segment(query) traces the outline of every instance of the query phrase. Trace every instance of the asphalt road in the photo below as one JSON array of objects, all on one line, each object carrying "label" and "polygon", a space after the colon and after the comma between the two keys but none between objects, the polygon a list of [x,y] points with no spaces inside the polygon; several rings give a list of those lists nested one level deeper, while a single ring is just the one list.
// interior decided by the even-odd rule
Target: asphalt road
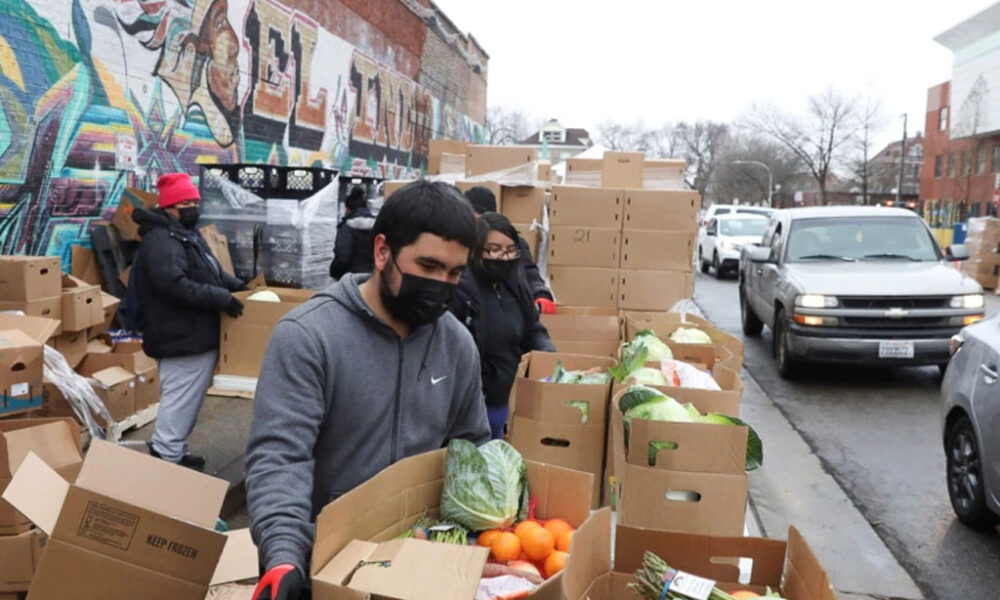
[{"label": "asphalt road", "polygon": [[[779,378],[772,359],[770,330],[766,328],[762,337],[746,339],[746,368],[797,431],[922,590],[927,600],[991,599],[1000,597],[1000,531],[978,532],[965,527],[954,518],[945,484],[945,464],[940,431],[939,375],[936,368],[882,369],[810,366],[792,382]],[[696,300],[708,317],[723,329],[741,337],[737,283],[731,279],[721,281],[699,274],[696,281]],[[1000,306],[992,297],[988,299],[993,307]]]}]

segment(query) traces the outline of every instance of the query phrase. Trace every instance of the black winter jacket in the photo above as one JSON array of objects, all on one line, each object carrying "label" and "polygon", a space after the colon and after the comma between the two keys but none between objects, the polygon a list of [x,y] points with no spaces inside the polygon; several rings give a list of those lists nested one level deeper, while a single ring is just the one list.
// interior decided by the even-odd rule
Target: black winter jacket
[{"label": "black winter jacket", "polygon": [[479,350],[485,399],[488,407],[506,406],[521,357],[525,353],[535,350],[552,351],[556,349],[539,317],[531,291],[522,269],[516,269],[510,278],[494,286],[487,281],[479,269],[470,264],[470,268],[463,274],[451,311],[471,332]]},{"label": "black winter jacket", "polygon": [[139,226],[141,241],[133,263],[131,272],[138,302],[138,325],[143,335],[143,349],[150,357],[161,358],[199,354],[219,347],[220,312],[229,305],[231,292],[243,288],[243,282],[221,270],[206,243],[196,230],[188,230],[160,209],[135,209],[133,219]]},{"label": "black winter jacket", "polygon": [[366,207],[354,210],[351,214],[344,218],[338,226],[334,251],[334,258],[330,266],[330,276],[335,279],[339,279],[347,273],[372,273],[374,268],[373,258],[372,229],[374,225],[375,219],[370,210]]},{"label": "black winter jacket", "polygon": [[518,243],[521,253],[519,261],[526,278],[534,301],[542,298],[550,300],[554,300],[552,293],[544,279],[542,278],[527,241],[519,236]]}]

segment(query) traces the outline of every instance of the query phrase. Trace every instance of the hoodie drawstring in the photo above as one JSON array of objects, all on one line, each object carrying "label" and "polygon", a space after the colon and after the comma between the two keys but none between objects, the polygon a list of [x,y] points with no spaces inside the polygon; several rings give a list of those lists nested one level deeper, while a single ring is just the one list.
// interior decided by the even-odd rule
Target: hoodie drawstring
[{"label": "hoodie drawstring", "polygon": [[420,367],[418,371],[417,380],[419,382],[424,371],[427,365],[427,359],[438,328],[438,323],[436,320],[432,327],[432,331],[427,344],[422,358]]}]

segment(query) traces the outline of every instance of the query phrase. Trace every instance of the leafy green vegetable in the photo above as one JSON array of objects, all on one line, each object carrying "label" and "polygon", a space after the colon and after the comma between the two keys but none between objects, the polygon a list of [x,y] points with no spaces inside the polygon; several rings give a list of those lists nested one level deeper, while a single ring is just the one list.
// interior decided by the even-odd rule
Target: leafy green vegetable
[{"label": "leafy green vegetable", "polygon": [[675,343],[692,344],[706,344],[710,345],[713,343],[711,337],[706,333],[698,329],[692,328],[679,328],[671,334],[669,339]]},{"label": "leafy green vegetable", "polygon": [[611,375],[607,373],[588,371],[566,371],[561,361],[558,361],[553,375],[543,380],[552,383],[569,384],[602,385],[607,383],[611,380]]},{"label": "leafy green vegetable", "polygon": [[643,344],[649,351],[648,361],[659,361],[666,358],[674,358],[670,349],[651,329],[645,329],[636,333],[633,342],[637,342]]},{"label": "leafy green vegetable", "polygon": [[624,416],[624,430],[625,444],[629,444],[630,430],[630,425],[633,418],[644,420],[681,422],[691,422],[692,418],[688,414],[686,409],[674,399],[666,396],[661,396],[638,405],[628,410]]},{"label": "leafy green vegetable", "polygon": [[501,440],[491,441],[478,448],[471,441],[454,439],[449,442],[446,458],[446,472],[441,501],[440,511],[442,519],[459,524],[471,531],[480,531],[511,526],[519,517],[526,516],[528,507],[528,494],[525,464],[520,454],[506,442]]},{"label": "leafy green vegetable", "polygon": [[663,386],[667,386],[671,385],[669,381],[661,369],[649,367],[641,367],[630,373],[627,379],[637,384],[644,385]]},{"label": "leafy green vegetable", "polygon": [[664,441],[649,441],[648,460],[648,465],[652,467],[656,465],[656,458],[659,453],[664,450],[674,450],[678,448],[678,444],[674,442]]},{"label": "leafy green vegetable", "polygon": [[567,406],[580,410],[581,414],[581,423],[586,424],[589,419],[589,414],[590,404],[588,401],[578,400],[570,400],[566,402]]},{"label": "leafy green vegetable", "polygon": [[628,391],[619,398],[619,410],[624,414],[634,407],[649,401],[666,396],[666,395],[657,390],[640,385],[634,385],[628,389]]},{"label": "leafy green vegetable", "polygon": [[618,383],[622,383],[633,371],[642,367],[647,361],[649,354],[649,350],[645,345],[635,342],[626,343],[622,348],[622,358],[618,365],[608,370]]},{"label": "leafy green vegetable", "polygon": [[708,413],[710,414],[696,417],[694,422],[738,426],[745,426],[748,430],[747,450],[745,471],[752,471],[762,466],[763,458],[762,441],[756,431],[750,425],[738,418],[718,413]]}]

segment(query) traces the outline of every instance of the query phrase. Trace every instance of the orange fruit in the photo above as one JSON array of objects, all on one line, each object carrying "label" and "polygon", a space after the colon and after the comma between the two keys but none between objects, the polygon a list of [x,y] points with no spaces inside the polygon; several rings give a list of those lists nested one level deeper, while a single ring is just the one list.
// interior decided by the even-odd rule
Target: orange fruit
[{"label": "orange fruit", "polygon": [[556,550],[561,551],[568,552],[570,548],[572,538],[575,532],[574,530],[570,530],[563,533],[557,537],[556,542]]},{"label": "orange fruit", "polygon": [[569,523],[561,519],[556,518],[546,521],[544,528],[550,532],[557,541],[564,532],[572,531],[573,527]]},{"label": "orange fruit", "polygon": [[553,551],[555,547],[555,541],[551,533],[547,530],[541,527],[528,529],[521,537],[521,542],[524,553],[533,561],[541,561],[546,559]]},{"label": "orange fruit", "polygon": [[518,559],[521,554],[521,542],[515,534],[508,532],[503,532],[493,538],[490,546],[493,559],[501,563]]},{"label": "orange fruit", "polygon": [[531,529],[537,528],[541,527],[541,524],[535,521],[526,520],[519,523],[515,526],[514,532],[520,539],[525,532]]},{"label": "orange fruit", "polygon": [[736,600],[747,600],[756,599],[760,598],[760,595],[751,591],[742,590],[738,590],[729,594]]},{"label": "orange fruit", "polygon": [[565,566],[566,561],[569,555],[567,552],[558,550],[552,552],[544,562],[544,573],[547,579],[562,571]]},{"label": "orange fruit", "polygon": [[477,539],[478,545],[487,548],[491,547],[492,541],[502,532],[498,530],[494,529],[495,530],[488,530],[481,533]]}]

